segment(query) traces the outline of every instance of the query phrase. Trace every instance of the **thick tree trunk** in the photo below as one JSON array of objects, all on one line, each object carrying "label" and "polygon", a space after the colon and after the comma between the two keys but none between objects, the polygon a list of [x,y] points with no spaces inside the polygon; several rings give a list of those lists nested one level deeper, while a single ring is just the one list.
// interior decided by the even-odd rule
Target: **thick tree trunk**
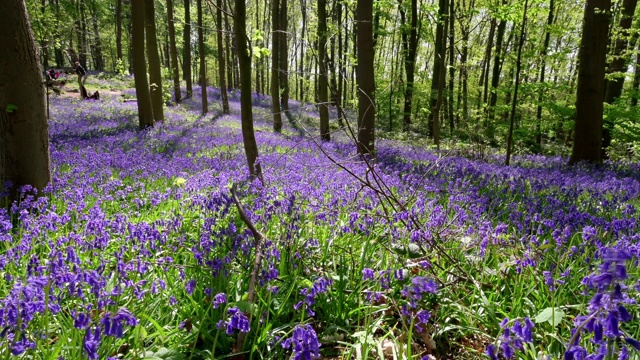
[{"label": "thick tree trunk", "polygon": [[[621,96],[625,79],[625,75],[627,68],[630,55],[626,54],[629,41],[629,30],[631,26],[637,3],[637,0],[624,0],[622,4],[622,8],[620,13],[619,28],[620,33],[616,39],[612,54],[613,58],[609,66],[609,72],[617,74],[615,78],[606,81],[605,102],[609,104],[613,104],[615,100]],[[608,118],[603,127],[603,141],[602,139],[603,156],[607,156],[605,150],[610,146],[612,138],[612,132],[616,120],[612,118]]]},{"label": "thick tree trunk", "polygon": [[104,71],[105,69],[104,59],[101,39],[99,34],[98,17],[97,10],[94,2],[91,2],[92,6],[91,12],[93,29],[94,33],[94,43],[92,47],[92,54],[94,62],[94,69],[100,71]]},{"label": "thick tree trunk", "polygon": [[183,36],[183,77],[186,82],[186,98],[191,98],[193,94],[192,83],[192,74],[191,43],[191,29],[190,6],[190,0],[184,0],[185,21],[184,25]]},{"label": "thick tree trunk", "polygon": [[222,30],[222,12],[223,4],[222,0],[216,0],[217,8],[216,16],[217,36],[217,41],[219,73],[222,105],[223,114],[229,114],[229,105],[226,86],[225,71],[226,64],[225,59],[226,55],[224,51],[223,39]]},{"label": "thick tree trunk", "polygon": [[204,35],[202,17],[203,13],[202,6],[202,0],[197,0],[197,14],[198,38],[199,60],[199,82],[201,86],[201,90],[202,98],[201,96],[202,106],[202,114],[206,114],[208,111],[207,84],[206,69],[206,60],[204,42]]},{"label": "thick tree trunk", "polygon": [[260,164],[256,162],[258,155],[258,149],[254,133],[252,109],[251,80],[251,59],[247,45],[245,0],[235,0],[235,33],[237,41],[237,55],[240,69],[241,101],[241,113],[242,129],[245,152],[247,158],[249,171],[252,177],[256,177],[261,178],[262,173]]},{"label": "thick tree trunk", "polygon": [[373,31],[373,0],[357,0],[356,18],[357,36],[357,73],[358,95],[358,137],[357,142],[359,154],[366,154],[375,155],[375,116],[376,112],[375,105],[374,48]]},{"label": "thick tree trunk", "polygon": [[318,25],[317,29],[318,33],[318,59],[320,71],[318,81],[318,95],[320,119],[320,135],[323,140],[329,141],[331,136],[330,132],[329,121],[328,98],[328,78],[326,53],[327,31],[327,21],[326,0],[318,0]]},{"label": "thick tree trunk", "polygon": [[145,58],[145,7],[144,0],[134,0],[131,2],[132,22],[132,40],[133,66],[139,119],[139,127],[141,130],[152,126],[154,122],[153,111],[149,89],[149,84],[147,78],[147,72]]},{"label": "thick tree trunk", "polygon": [[[41,191],[51,181],[48,132],[45,103],[45,97],[42,74],[36,45],[24,0],[1,0],[0,5],[0,14],[11,21],[11,26],[5,25],[0,33],[0,70],[0,150],[0,200],[2,199],[4,191],[9,190],[7,199],[11,202],[15,197],[15,188],[24,185],[31,185]],[[14,188],[6,190],[4,186],[10,181]]]},{"label": "thick tree trunk", "polygon": [[[153,117],[155,121],[164,121],[164,116],[162,88],[162,80],[160,66],[160,61],[158,51],[156,32],[155,17],[154,0],[145,0],[145,29],[147,56],[149,67],[150,92],[153,111]],[[133,2],[139,1],[141,0],[133,0]]]},{"label": "thick tree trunk", "polygon": [[279,73],[279,67],[280,63],[279,59],[281,52],[279,51],[281,38],[280,33],[280,18],[279,14],[280,8],[278,0],[272,0],[272,7],[271,11],[272,21],[272,27],[271,31],[272,39],[272,49],[271,56],[272,54],[271,71],[271,96],[272,100],[273,128],[275,132],[280,132],[282,128],[282,116],[280,106],[280,86],[279,82],[280,78]]},{"label": "thick tree trunk", "polygon": [[578,56],[578,83],[576,107],[575,136],[570,163],[585,161],[599,163],[603,160],[601,151],[602,139],[604,82],[611,4],[611,0],[586,0],[581,43]]},{"label": "thick tree trunk", "polygon": [[173,0],[167,0],[167,11],[169,36],[170,48],[171,66],[174,85],[174,90],[176,104],[181,102],[180,76],[176,44],[175,29],[174,19],[173,4]]}]

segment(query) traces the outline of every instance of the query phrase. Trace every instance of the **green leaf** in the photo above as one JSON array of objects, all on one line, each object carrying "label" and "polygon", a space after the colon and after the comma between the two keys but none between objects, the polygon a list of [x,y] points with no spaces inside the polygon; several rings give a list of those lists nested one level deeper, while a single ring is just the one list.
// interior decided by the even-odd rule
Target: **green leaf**
[{"label": "green leaf", "polygon": [[551,326],[555,327],[561,322],[565,315],[564,311],[559,308],[553,308],[549,307],[542,310],[539,314],[535,316],[534,321],[535,323],[539,323],[548,322]]},{"label": "green leaf", "polygon": [[175,350],[170,350],[166,348],[162,347],[158,351],[154,353],[150,351],[147,351],[144,358],[141,360],[181,360],[185,359],[185,355]]},{"label": "green leaf", "polygon": [[253,304],[250,303],[246,301],[237,301],[235,304],[237,308],[241,311],[245,313],[252,313],[254,307]]},{"label": "green leaf", "polygon": [[398,244],[392,244],[391,247],[393,251],[400,255],[407,256],[412,259],[419,258],[424,255],[421,251],[420,247],[417,244],[411,243],[406,246]]},{"label": "green leaf", "polygon": [[11,113],[12,113],[16,110],[18,109],[16,105],[9,103],[11,104],[7,104],[6,111],[6,112]]}]

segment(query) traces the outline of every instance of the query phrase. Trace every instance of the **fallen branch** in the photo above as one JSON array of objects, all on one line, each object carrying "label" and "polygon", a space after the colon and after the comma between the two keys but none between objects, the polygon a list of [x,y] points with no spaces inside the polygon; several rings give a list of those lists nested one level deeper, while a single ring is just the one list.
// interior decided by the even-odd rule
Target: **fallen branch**
[{"label": "fallen branch", "polygon": [[[262,245],[264,242],[265,236],[259,231],[257,229],[246,213],[243,206],[238,197],[236,191],[238,186],[234,183],[231,188],[231,192],[233,200],[238,210],[240,216],[242,220],[252,233],[256,241],[255,248],[255,258],[249,281],[247,301],[248,303],[253,304],[255,297],[255,289],[262,256]],[[241,351],[245,339],[246,333],[239,332],[235,347],[236,351]]]}]

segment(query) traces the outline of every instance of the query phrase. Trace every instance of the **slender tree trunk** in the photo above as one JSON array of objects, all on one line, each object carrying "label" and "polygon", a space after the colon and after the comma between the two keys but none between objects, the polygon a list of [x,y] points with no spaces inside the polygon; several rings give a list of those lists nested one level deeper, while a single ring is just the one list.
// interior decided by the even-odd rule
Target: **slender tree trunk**
[{"label": "slender tree trunk", "polygon": [[306,52],[305,50],[307,18],[306,13],[306,0],[300,0],[302,24],[302,29],[300,34],[301,40],[301,46],[299,68],[299,99],[301,103],[305,103],[305,81],[306,77],[305,72],[304,61]]},{"label": "slender tree trunk", "polygon": [[226,86],[225,71],[226,64],[225,61],[225,56],[223,43],[222,26],[222,12],[223,4],[222,0],[216,0],[217,8],[216,17],[217,35],[218,63],[220,83],[221,95],[222,106],[223,114],[229,114],[229,105]]},{"label": "slender tree trunk", "polygon": [[[523,15],[523,19],[521,27],[516,63],[516,68],[514,90],[511,109],[510,123],[507,143],[507,147],[505,163],[506,167],[510,165],[510,161],[513,145],[513,132],[516,114],[518,95],[520,80],[522,50],[525,40],[525,32],[527,15],[528,5],[528,0],[525,0]],[[551,12],[553,12],[553,7],[551,7]]]},{"label": "slender tree trunk", "polygon": [[454,4],[454,0],[449,0],[449,12],[448,16],[449,26],[449,48],[448,46],[449,54],[448,56],[449,60],[449,77],[447,95],[448,93],[448,116],[450,132],[453,133],[455,127],[454,116],[454,99],[455,61],[455,48],[454,46],[455,34],[454,13],[455,9]]},{"label": "slender tree trunk", "polygon": [[117,59],[122,61],[123,57],[122,46],[122,0],[116,0],[116,47]]},{"label": "slender tree trunk", "polygon": [[94,36],[93,53],[94,65],[95,69],[99,71],[104,71],[105,67],[102,44],[101,39],[99,34],[98,17],[97,9],[94,1],[89,3],[92,5],[91,13],[92,21]]},{"label": "slender tree trunk", "polygon": [[554,22],[555,0],[549,0],[549,12],[547,20],[547,25],[545,29],[545,36],[542,50],[541,51],[541,62],[539,79],[538,102],[536,116],[536,142],[540,148],[542,142],[542,133],[541,129],[542,117],[542,104],[545,84],[546,61],[548,48],[550,43],[551,27]]},{"label": "slender tree trunk", "polygon": [[202,17],[203,13],[202,6],[202,0],[197,0],[197,16],[198,38],[199,60],[199,82],[201,86],[201,90],[202,98],[201,96],[202,106],[202,115],[206,114],[208,111],[207,85],[206,68],[206,60],[204,42],[204,35]]},{"label": "slender tree trunk", "polygon": [[238,58],[240,70],[241,100],[241,116],[243,139],[245,151],[251,176],[261,178],[262,174],[261,167],[257,162],[258,154],[258,149],[254,133],[252,109],[251,80],[251,59],[247,45],[245,0],[235,0],[235,21],[234,21],[237,44],[236,43],[237,51],[236,55]]},{"label": "slender tree trunk", "polygon": [[359,154],[366,154],[375,155],[375,116],[376,112],[375,105],[374,47],[373,30],[373,0],[357,0],[356,18],[357,36],[357,72],[358,94],[358,137],[357,141]]},{"label": "slender tree trunk", "polygon": [[132,20],[132,41],[133,65],[139,120],[139,128],[142,129],[153,126],[154,122],[153,111],[149,89],[149,84],[147,78],[147,72],[145,58],[145,0],[132,0],[131,4]]},{"label": "slender tree trunk", "polygon": [[[162,90],[162,81],[156,34],[155,17],[154,0],[144,0],[145,4],[145,29],[146,41],[147,57],[149,65],[150,92],[153,111],[153,117],[155,121],[163,121],[164,119],[163,99]],[[133,2],[139,1],[141,0],[133,0]]]},{"label": "slender tree trunk", "polygon": [[281,88],[280,98],[282,110],[286,112],[289,111],[289,96],[290,88],[289,90],[288,61],[288,19],[287,0],[280,0],[280,11],[279,28],[280,32],[279,53],[280,51],[279,60],[279,84]]},{"label": "slender tree trunk", "polygon": [[581,43],[578,56],[578,85],[576,107],[575,136],[570,162],[571,164],[583,161],[599,163],[602,161],[602,153],[601,149],[602,139],[604,84],[605,69],[611,6],[611,0],[586,0]]},{"label": "slender tree trunk", "polygon": [[318,93],[320,120],[320,135],[323,140],[329,141],[331,136],[330,132],[329,121],[328,96],[328,83],[327,79],[328,75],[327,70],[326,47],[327,37],[327,21],[326,0],[318,0],[318,25],[317,29],[318,33],[318,59],[320,71],[318,81]]},{"label": "slender tree trunk", "polygon": [[431,88],[430,106],[431,111],[428,118],[429,135],[433,138],[435,144],[439,147],[439,140],[440,126],[439,113],[442,101],[442,94],[444,86],[443,75],[444,75],[445,55],[445,24],[448,7],[447,0],[439,0],[439,10],[438,23],[436,27],[436,40],[434,56],[434,64]]},{"label": "slender tree trunk", "polygon": [[175,99],[176,103],[181,103],[181,97],[180,80],[178,59],[177,52],[176,43],[174,18],[173,7],[173,0],[167,0],[167,10],[168,24],[169,36],[170,48],[171,66],[173,78]]},{"label": "slender tree trunk", "polygon": [[272,54],[271,71],[271,96],[272,100],[273,128],[275,132],[281,132],[282,126],[282,116],[280,106],[280,86],[279,82],[280,78],[279,73],[279,67],[280,63],[279,59],[281,52],[279,51],[281,38],[280,31],[280,8],[278,0],[272,0],[272,27],[271,31],[272,37],[272,49],[271,56]]},{"label": "slender tree trunk", "polygon": [[488,98],[488,77],[491,60],[493,44],[493,41],[495,33],[496,23],[495,19],[491,19],[490,26],[489,36],[487,41],[487,45],[484,58],[481,76],[479,86],[483,89],[482,94],[482,101],[480,101],[480,94],[478,97],[478,109],[480,109],[487,104]]},{"label": "slender tree trunk", "polygon": [[[626,73],[630,56],[626,53],[629,41],[629,30],[631,26],[637,3],[637,0],[623,0],[619,23],[619,33],[616,39],[612,54],[613,59],[609,65],[609,72],[613,74],[621,74],[614,78],[606,81],[605,102],[609,104],[613,104],[617,98],[621,97]],[[611,144],[613,128],[615,124],[615,119],[609,116],[604,123],[603,130],[602,148],[603,154],[606,158],[606,150]]]},{"label": "slender tree trunk", "polygon": [[183,75],[186,82],[186,98],[191,98],[193,94],[192,83],[192,78],[191,41],[191,30],[190,7],[190,0],[184,0],[185,21],[183,35]]},{"label": "slender tree trunk", "polygon": [[[0,201],[4,196],[5,190],[9,190],[7,201],[15,199],[15,190],[18,186],[31,185],[40,191],[51,181],[48,130],[42,72],[39,60],[38,51],[24,0],[1,0],[0,5],[0,13],[7,19],[11,19],[11,25],[5,24],[0,34],[0,70],[0,128]],[[4,188],[8,181],[13,185],[12,189]]]},{"label": "slender tree trunk", "polygon": [[640,51],[636,56],[636,60],[634,70],[634,76],[632,86],[632,93],[633,95],[631,99],[631,106],[637,106],[638,102],[638,94],[640,87]]},{"label": "slender tree trunk", "polygon": [[[507,23],[506,19],[502,19],[499,23],[497,30],[497,34],[493,64],[491,87],[488,111],[485,124],[485,128],[491,129],[493,127],[492,121],[493,122],[495,114],[495,107],[497,104],[497,89],[499,84],[501,69],[502,53],[503,41]],[[503,0],[501,5],[505,6],[508,1]],[[490,129],[489,134],[493,134]]]},{"label": "slender tree trunk", "polygon": [[[411,0],[411,14],[410,27],[403,30],[401,34],[404,56],[404,63],[406,78],[404,93],[403,127],[403,131],[408,132],[411,123],[412,111],[412,105],[414,84],[415,64],[417,53],[417,42],[418,38],[417,34],[418,22],[418,11],[417,0]],[[406,18],[405,11],[400,0],[399,7],[402,24],[406,24]]]}]

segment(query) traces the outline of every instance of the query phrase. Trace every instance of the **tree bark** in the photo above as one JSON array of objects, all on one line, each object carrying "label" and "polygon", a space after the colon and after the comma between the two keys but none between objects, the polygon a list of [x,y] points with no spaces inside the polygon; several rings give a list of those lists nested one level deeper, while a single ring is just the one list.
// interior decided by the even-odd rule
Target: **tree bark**
[{"label": "tree bark", "polygon": [[[491,88],[489,100],[488,115],[486,118],[485,128],[490,128],[493,126],[492,122],[495,115],[495,107],[497,104],[497,89],[498,89],[502,64],[502,51],[504,35],[507,23],[506,19],[501,19],[497,28],[497,35],[496,39],[491,82]],[[503,7],[507,4],[506,0],[502,0]]]},{"label": "tree bark", "polygon": [[206,70],[206,62],[204,42],[204,35],[202,17],[203,12],[202,7],[202,0],[197,0],[197,16],[198,38],[199,60],[199,81],[201,86],[201,90],[202,98],[201,96],[202,106],[202,115],[206,114],[208,111],[207,85]]},{"label": "tree bark", "polygon": [[455,69],[455,47],[454,43],[455,37],[455,32],[454,13],[455,9],[454,4],[454,0],[449,0],[449,15],[448,13],[449,37],[448,55],[449,63],[449,74],[447,90],[448,98],[448,116],[450,132],[453,134],[455,126],[454,117],[454,91]]},{"label": "tree bark", "polygon": [[216,16],[217,36],[218,62],[219,68],[219,72],[221,95],[222,106],[223,114],[229,114],[229,103],[227,93],[227,88],[225,76],[225,69],[226,65],[225,60],[225,56],[222,31],[222,12],[223,4],[222,0],[216,0],[217,8]]},{"label": "tree bark", "polygon": [[236,45],[240,71],[241,99],[241,117],[243,138],[244,146],[248,164],[249,172],[253,178],[257,177],[261,179],[262,175],[261,165],[257,162],[258,154],[258,150],[253,124],[251,86],[251,58],[247,44],[246,23],[246,15],[245,0],[235,0],[235,21],[234,21],[237,44]]},{"label": "tree bark", "polygon": [[[11,26],[5,25],[0,32],[0,66],[0,134],[0,201],[6,194],[8,202],[15,199],[15,188],[24,185],[30,185],[41,191],[51,180],[48,132],[42,71],[39,61],[38,52],[24,0],[1,0],[0,5],[0,14],[11,20]],[[14,187],[10,189],[4,188],[9,180]],[[10,191],[4,194],[5,190]]]},{"label": "tree bark", "polygon": [[272,15],[272,27],[271,31],[272,39],[272,49],[271,56],[272,54],[271,69],[271,93],[273,122],[273,128],[275,132],[281,132],[282,126],[282,116],[280,106],[280,86],[279,82],[280,78],[279,73],[279,67],[280,63],[279,58],[281,54],[280,49],[280,42],[281,38],[280,33],[280,15],[279,17],[280,8],[278,0],[272,0],[271,17]]},{"label": "tree bark", "polygon": [[359,154],[375,155],[375,93],[374,58],[373,19],[373,0],[357,0],[356,16],[357,36],[357,74],[358,96],[358,137],[357,142]]},{"label": "tree bark", "polygon": [[581,43],[578,56],[578,79],[576,108],[575,137],[570,162],[571,164],[583,161],[598,163],[602,162],[602,154],[601,149],[603,116],[604,82],[611,4],[611,0],[586,0]]},{"label": "tree bark", "polygon": [[139,119],[139,126],[140,130],[153,126],[153,111],[149,89],[149,84],[147,78],[147,72],[145,58],[145,7],[144,0],[132,0],[131,4],[132,20],[132,40],[133,66]]},{"label": "tree bark", "polygon": [[[154,0],[144,0],[145,4],[145,29],[147,56],[149,67],[150,93],[153,111],[153,117],[155,121],[163,121],[164,119],[163,99],[162,90],[162,82],[156,32],[155,17]],[[140,1],[138,0],[133,0],[133,2]]]},{"label": "tree bark", "polygon": [[320,119],[320,135],[323,140],[329,141],[331,136],[330,134],[328,100],[328,77],[326,53],[327,33],[327,21],[326,0],[318,0],[318,25],[317,29],[318,35],[318,55],[319,69],[320,71],[318,81],[318,95]]},{"label": "tree bark", "polygon": [[184,0],[185,21],[183,33],[183,76],[186,83],[186,98],[191,98],[193,94],[192,81],[192,73],[191,44],[191,30],[190,7],[190,0]]},{"label": "tree bark", "polygon": [[170,52],[172,71],[173,80],[174,86],[174,93],[176,104],[181,102],[180,78],[176,42],[173,5],[173,0],[167,0],[167,6],[168,28],[169,32]]}]

